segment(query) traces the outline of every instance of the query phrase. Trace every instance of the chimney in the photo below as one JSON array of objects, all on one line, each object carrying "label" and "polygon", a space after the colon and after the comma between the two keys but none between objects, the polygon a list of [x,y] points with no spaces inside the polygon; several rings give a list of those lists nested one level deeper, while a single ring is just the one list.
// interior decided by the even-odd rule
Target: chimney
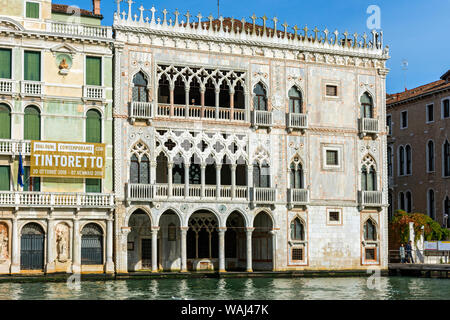
[{"label": "chimney", "polygon": [[99,15],[101,14],[100,11],[100,0],[92,0],[93,6],[93,12],[95,15]]}]

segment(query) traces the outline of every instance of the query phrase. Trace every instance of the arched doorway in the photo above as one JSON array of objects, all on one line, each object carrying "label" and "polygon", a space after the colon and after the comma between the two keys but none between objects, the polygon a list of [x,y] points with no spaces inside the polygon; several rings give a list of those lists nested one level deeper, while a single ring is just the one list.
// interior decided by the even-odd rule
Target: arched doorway
[{"label": "arched doorway", "polygon": [[226,224],[227,229],[225,233],[225,262],[226,270],[246,270],[246,258],[247,260],[246,251],[246,226],[245,221],[241,213],[234,211],[228,216]]},{"label": "arched doorway", "polygon": [[44,270],[44,250],[45,232],[39,224],[35,223],[27,223],[23,228],[21,234],[21,270]]},{"label": "arched doorway", "polygon": [[218,221],[214,214],[208,211],[202,210],[196,212],[190,217],[188,225],[189,228],[187,234],[187,268],[190,270],[213,270],[218,269],[218,259],[219,255],[218,244],[218,233],[217,229],[219,225]]},{"label": "arched doorway", "polygon": [[89,223],[84,226],[81,232],[81,265],[103,265],[103,246],[103,230],[98,224],[94,223]]},{"label": "arched doorway", "polygon": [[253,226],[254,230],[252,234],[252,258],[253,270],[273,270],[273,245],[272,241],[273,237],[270,232],[274,229],[271,217],[265,212],[263,211],[258,213],[254,220]]},{"label": "arched doorway", "polygon": [[161,216],[159,220],[159,224],[158,255],[159,261],[161,261],[161,266],[163,270],[173,271],[174,270],[181,270],[181,243],[180,224],[180,220],[177,214],[171,210],[169,210],[164,212]]},{"label": "arched doorway", "polygon": [[152,263],[152,246],[151,221],[147,213],[143,209],[138,209],[132,213],[129,219],[128,226],[132,229],[128,235],[127,249],[128,263],[128,270],[133,271],[147,269],[151,269]]}]

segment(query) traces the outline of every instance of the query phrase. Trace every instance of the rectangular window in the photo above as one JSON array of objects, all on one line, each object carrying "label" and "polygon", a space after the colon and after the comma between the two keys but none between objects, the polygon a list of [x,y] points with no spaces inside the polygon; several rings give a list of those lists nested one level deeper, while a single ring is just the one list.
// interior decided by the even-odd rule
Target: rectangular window
[{"label": "rectangular window", "polygon": [[35,81],[40,81],[41,77],[40,75],[41,73],[41,56],[40,52],[26,51],[24,53],[24,80]]},{"label": "rectangular window", "polygon": [[101,193],[101,179],[87,179],[89,178],[85,179],[85,189],[86,193]]},{"label": "rectangular window", "polygon": [[387,115],[386,118],[386,124],[388,128],[388,135],[391,135],[392,133],[392,117],[391,115]]},{"label": "rectangular window", "polygon": [[333,85],[326,85],[326,96],[335,96],[339,95],[337,93],[337,86]]},{"label": "rectangular window", "polygon": [[401,128],[403,129],[408,127],[408,115],[407,111],[402,111],[401,114]]},{"label": "rectangular window", "polygon": [[326,164],[328,165],[335,166],[339,165],[338,160],[338,151],[336,150],[326,150]]},{"label": "rectangular window", "polygon": [[9,191],[10,189],[10,167],[8,166],[0,166],[0,190],[3,191]]},{"label": "rectangular window", "polygon": [[26,2],[26,18],[32,18],[39,19],[39,3],[31,2]]},{"label": "rectangular window", "polygon": [[0,78],[7,79],[11,79],[11,49],[6,49],[0,48]]},{"label": "rectangular window", "polygon": [[432,104],[426,106],[426,122],[433,122],[434,120],[434,105]]},{"label": "rectangular window", "polygon": [[298,261],[302,261],[303,259],[303,248],[293,248],[292,251],[292,260]]},{"label": "rectangular window", "polygon": [[444,99],[442,103],[442,117],[443,119],[448,118],[450,117],[450,99]]},{"label": "rectangular window", "polygon": [[30,168],[29,166],[25,166],[24,168],[23,185],[24,183],[23,190],[24,191],[40,191],[40,178],[38,177],[30,177]]},{"label": "rectangular window", "polygon": [[338,222],[340,221],[339,214],[341,214],[337,211],[332,211],[330,212],[329,213],[329,221],[332,222]]},{"label": "rectangular window", "polygon": [[372,260],[372,261],[376,260],[376,248],[366,248],[365,251],[365,259],[368,260]]},{"label": "rectangular window", "polygon": [[101,86],[102,84],[102,76],[101,78],[102,72],[102,61],[100,57],[86,57],[86,85]]}]

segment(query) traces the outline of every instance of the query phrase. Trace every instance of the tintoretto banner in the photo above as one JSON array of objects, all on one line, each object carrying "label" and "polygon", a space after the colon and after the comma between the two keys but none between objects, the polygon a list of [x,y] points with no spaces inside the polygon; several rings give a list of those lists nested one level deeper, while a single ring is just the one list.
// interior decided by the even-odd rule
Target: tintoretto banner
[{"label": "tintoretto banner", "polygon": [[31,159],[30,176],[45,177],[82,178],[104,178],[105,170],[105,153],[106,148],[105,144],[95,143],[69,142],[43,141],[31,141]]}]

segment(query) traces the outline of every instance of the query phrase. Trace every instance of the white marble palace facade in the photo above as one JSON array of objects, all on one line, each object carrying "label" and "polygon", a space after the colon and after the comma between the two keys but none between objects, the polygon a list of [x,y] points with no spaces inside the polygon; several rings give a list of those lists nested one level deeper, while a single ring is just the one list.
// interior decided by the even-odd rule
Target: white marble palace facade
[{"label": "white marble palace facade", "polygon": [[363,35],[294,28],[292,34],[286,23],[280,26],[275,19],[253,17],[250,21],[186,15],[150,9],[148,18],[141,7],[134,11],[130,0],[125,8],[118,6],[114,19],[115,44],[114,81],[114,186],[116,198],[114,246],[116,272],[120,273],[144,269],[159,270],[245,270],[362,270],[371,266],[387,267],[387,189],[385,95],[386,61],[389,57],[388,48],[383,48],[381,31]]}]

